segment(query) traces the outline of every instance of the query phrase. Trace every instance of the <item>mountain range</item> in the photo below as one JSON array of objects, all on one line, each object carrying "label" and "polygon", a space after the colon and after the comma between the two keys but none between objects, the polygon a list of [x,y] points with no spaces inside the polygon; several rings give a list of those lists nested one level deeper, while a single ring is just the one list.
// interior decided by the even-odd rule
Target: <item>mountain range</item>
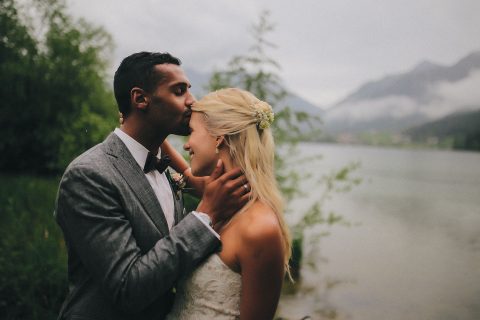
[{"label": "mountain range", "polygon": [[436,120],[456,112],[480,109],[480,52],[473,52],[452,65],[446,66],[424,61],[405,73],[388,75],[380,79],[368,82],[362,85],[356,90],[328,109],[324,117],[327,132],[332,134],[372,132],[380,132],[397,133],[409,128],[431,121]]},{"label": "mountain range", "polygon": [[[387,75],[379,79],[367,82],[343,98],[326,110],[293,93],[289,94],[283,103],[295,110],[322,117],[324,124],[324,131],[333,136],[345,134],[378,133],[387,133],[392,134],[405,133],[407,129],[440,119],[454,113],[480,109],[480,51],[469,54],[452,65],[441,65],[426,60],[419,63],[410,70],[402,73]],[[192,92],[198,97],[204,96],[211,73],[202,73],[190,68],[185,68],[192,84]]]}]

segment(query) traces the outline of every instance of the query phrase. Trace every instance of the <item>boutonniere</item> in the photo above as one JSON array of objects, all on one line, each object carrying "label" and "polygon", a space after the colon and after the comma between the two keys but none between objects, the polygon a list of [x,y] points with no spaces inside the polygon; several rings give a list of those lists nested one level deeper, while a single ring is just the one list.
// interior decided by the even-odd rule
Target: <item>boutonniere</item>
[{"label": "boutonniere", "polygon": [[178,201],[182,195],[182,194],[186,188],[187,181],[184,175],[180,174],[181,173],[173,172],[175,173],[171,173],[171,183],[173,191]]}]

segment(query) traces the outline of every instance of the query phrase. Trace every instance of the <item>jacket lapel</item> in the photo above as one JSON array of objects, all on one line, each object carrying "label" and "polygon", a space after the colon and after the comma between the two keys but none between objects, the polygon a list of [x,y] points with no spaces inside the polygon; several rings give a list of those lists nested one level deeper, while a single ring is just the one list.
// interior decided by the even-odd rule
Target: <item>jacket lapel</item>
[{"label": "jacket lapel", "polygon": [[111,133],[104,142],[106,149],[106,153],[113,156],[113,164],[125,181],[130,187],[132,191],[136,196],[148,215],[163,235],[168,235],[169,233],[168,225],[162,209],[158,200],[151,186],[146,178],[144,173],[124,144],[116,134]]}]

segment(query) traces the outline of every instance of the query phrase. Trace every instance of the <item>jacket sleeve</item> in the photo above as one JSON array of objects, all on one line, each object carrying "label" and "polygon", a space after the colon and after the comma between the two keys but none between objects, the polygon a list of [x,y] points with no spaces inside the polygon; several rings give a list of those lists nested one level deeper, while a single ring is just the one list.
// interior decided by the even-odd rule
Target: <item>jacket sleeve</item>
[{"label": "jacket sleeve", "polygon": [[220,242],[197,218],[190,214],[171,230],[170,234],[160,240],[147,252],[142,253],[135,240],[130,222],[126,217],[119,193],[110,180],[100,172],[87,166],[78,165],[68,168],[60,184],[57,198],[56,215],[57,220],[64,233],[69,250],[74,250],[82,264],[100,285],[105,294],[117,305],[128,312],[138,312],[172,287],[177,278],[181,275],[192,270],[204,258],[219,246]]}]

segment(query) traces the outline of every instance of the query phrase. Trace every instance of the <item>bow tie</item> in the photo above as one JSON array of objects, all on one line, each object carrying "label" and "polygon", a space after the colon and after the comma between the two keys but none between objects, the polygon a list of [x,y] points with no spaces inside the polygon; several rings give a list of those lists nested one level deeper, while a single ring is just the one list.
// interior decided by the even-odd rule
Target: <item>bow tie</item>
[{"label": "bow tie", "polygon": [[151,171],[156,169],[157,170],[161,173],[163,173],[170,163],[170,159],[168,155],[163,156],[159,159],[151,153],[149,151],[144,167],[144,173],[147,173]]}]

